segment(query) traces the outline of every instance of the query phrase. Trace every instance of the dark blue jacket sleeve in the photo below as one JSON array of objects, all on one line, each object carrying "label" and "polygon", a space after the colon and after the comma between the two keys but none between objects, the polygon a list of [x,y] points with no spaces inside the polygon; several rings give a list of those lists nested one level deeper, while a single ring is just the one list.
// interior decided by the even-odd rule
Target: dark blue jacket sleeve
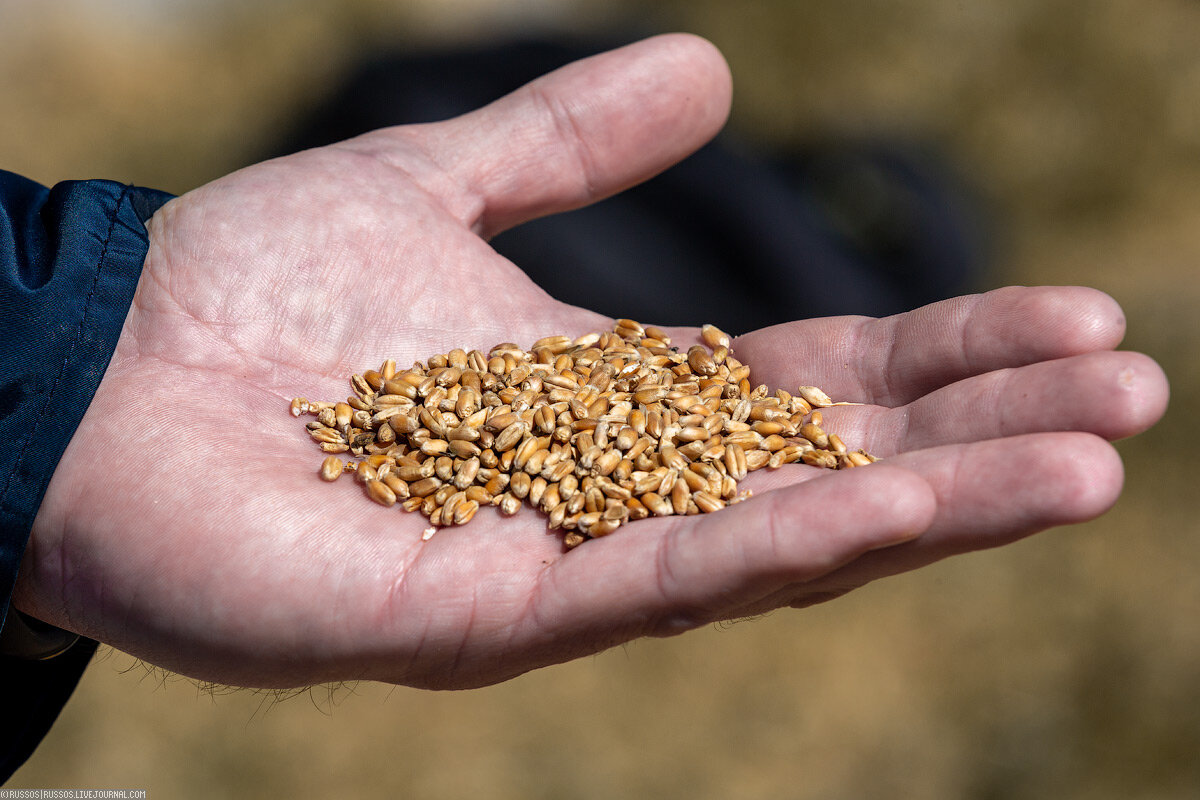
[{"label": "dark blue jacket sleeve", "polygon": [[0,323],[4,332],[0,353],[0,485],[0,709],[0,783],[7,780],[32,752],[53,723],[95,649],[96,643],[49,627],[10,608],[10,597],[36,512],[56,466],[92,398],[111,357],[134,293],[148,246],[144,223],[170,196],[163,193],[104,181],[67,182],[48,188],[0,170]]}]

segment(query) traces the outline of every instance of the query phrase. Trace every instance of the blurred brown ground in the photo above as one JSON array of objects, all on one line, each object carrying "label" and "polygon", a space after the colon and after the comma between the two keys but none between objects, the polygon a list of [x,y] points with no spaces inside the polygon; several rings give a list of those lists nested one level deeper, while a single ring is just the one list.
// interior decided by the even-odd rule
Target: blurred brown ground
[{"label": "blurred brown ground", "polygon": [[1121,445],[1128,471],[1126,495],[1102,520],[875,584],[826,606],[700,632],[676,640],[642,642],[480,691],[439,694],[365,684],[292,697],[212,693],[111,652],[93,665],[51,736],[7,788],[139,787],[160,798],[404,796],[426,798],[1193,798],[1200,795],[1200,551],[1190,457],[1197,451],[1198,425],[1190,415],[1200,386],[1197,264],[1200,258],[1200,6],[1188,0],[934,2],[923,0],[824,3],[694,0],[655,3],[464,0],[159,4],[158,11],[117,19],[116,4],[9,1],[0,10],[0,166],[43,181],[104,176],[180,192],[221,174],[262,149],[284,119],[315,101],[359,54],[384,46],[415,49],[535,27],[602,31],[634,17],[651,30],[682,29],[706,35],[727,53],[737,82],[733,127],[749,139],[780,146],[845,136],[890,136],[933,144],[983,194],[995,235],[989,283],[1080,283],[1112,292],[1128,311],[1128,346],[1155,355],[1173,380],[1172,411],[1155,431]]}]

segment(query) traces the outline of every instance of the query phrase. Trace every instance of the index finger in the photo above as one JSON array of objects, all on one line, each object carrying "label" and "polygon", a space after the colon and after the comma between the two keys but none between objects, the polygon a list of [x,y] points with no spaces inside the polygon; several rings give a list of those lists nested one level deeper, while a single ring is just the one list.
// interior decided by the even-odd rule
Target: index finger
[{"label": "index finger", "polygon": [[1105,293],[1085,287],[1010,287],[947,300],[887,318],[833,317],[790,323],[756,331],[737,338],[732,349],[738,359],[752,366],[751,381],[794,391],[798,385],[818,385],[834,399],[898,407],[956,381],[996,370],[1115,348],[1124,336],[1125,318],[1118,304]]}]

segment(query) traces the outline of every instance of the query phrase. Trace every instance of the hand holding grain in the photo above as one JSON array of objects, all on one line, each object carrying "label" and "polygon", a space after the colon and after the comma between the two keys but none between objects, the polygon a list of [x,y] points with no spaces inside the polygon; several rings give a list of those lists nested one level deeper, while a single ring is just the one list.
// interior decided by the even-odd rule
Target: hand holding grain
[{"label": "hand holding grain", "polygon": [[[710,514],[645,519],[568,552],[540,514],[527,509],[509,518],[482,508],[469,525],[422,540],[427,521],[316,480],[313,447],[285,409],[289,397],[344,393],[345,376],[389,358],[414,360],[449,349],[608,329],[612,320],[552,300],[487,245],[486,237],[531,218],[584,205],[647,178],[702,145],[725,122],[731,89],[727,67],[711,45],[686,35],[656,38],[566,67],[475,113],[443,123],[386,130],[245,169],[172,201],[150,222],[151,251],[114,359],[50,486],[33,531],[14,601],[23,610],[189,676],[237,685],[280,687],[361,678],[432,687],[477,687],[643,636],[672,635],[710,622],[826,600],[882,576],[1101,514],[1119,495],[1123,470],[1109,440],[1141,432],[1163,413],[1168,388],[1160,369],[1141,354],[1113,352],[1123,334],[1122,312],[1106,295],[1079,288],[1010,289],[948,301],[889,319],[837,318],[792,323],[739,336],[730,350],[754,369],[751,381],[791,390],[810,383],[860,405],[826,409],[824,426],[885,461],[835,473],[796,464],[745,478],[755,497]],[[677,345],[699,342],[699,329],[670,329]]]}]

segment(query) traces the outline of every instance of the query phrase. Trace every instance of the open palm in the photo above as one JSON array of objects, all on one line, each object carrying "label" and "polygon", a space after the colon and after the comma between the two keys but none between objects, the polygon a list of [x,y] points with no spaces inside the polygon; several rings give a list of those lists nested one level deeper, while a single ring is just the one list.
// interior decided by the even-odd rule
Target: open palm
[{"label": "open palm", "polygon": [[[528,219],[585,204],[645,179],[698,147],[719,129],[728,111],[730,77],[712,46],[689,36],[668,35],[571,65],[478,112],[446,123],[390,129],[245,169],[168,203],[149,223],[151,250],[113,361],[50,486],[37,520],[14,600],[26,611],[184,674],[225,683],[278,687],[358,677],[440,688],[483,685],[645,635],[670,635],[708,622],[828,599],[874,578],[1104,512],[1120,492],[1121,464],[1105,440],[1140,432],[1162,415],[1167,385],[1154,363],[1136,354],[1111,352],[1123,334],[1120,310],[1105,296],[1085,289],[1014,289],[946,302],[891,319],[842,318],[792,323],[739,337],[733,351],[753,368],[752,381],[791,388],[807,382],[864,405],[830,409],[828,427],[887,459],[867,468],[824,474],[800,465],[750,477],[756,497],[709,516],[647,519],[569,552],[533,510],[508,519],[484,509],[471,524],[422,541],[425,518],[366,502],[361,493],[315,479],[320,454],[285,407],[293,395],[335,399],[348,393],[346,376],[392,358],[402,365],[435,353],[609,328],[611,320],[551,299],[487,245],[487,237]],[[696,337],[695,329],[676,329],[680,343]]]}]

